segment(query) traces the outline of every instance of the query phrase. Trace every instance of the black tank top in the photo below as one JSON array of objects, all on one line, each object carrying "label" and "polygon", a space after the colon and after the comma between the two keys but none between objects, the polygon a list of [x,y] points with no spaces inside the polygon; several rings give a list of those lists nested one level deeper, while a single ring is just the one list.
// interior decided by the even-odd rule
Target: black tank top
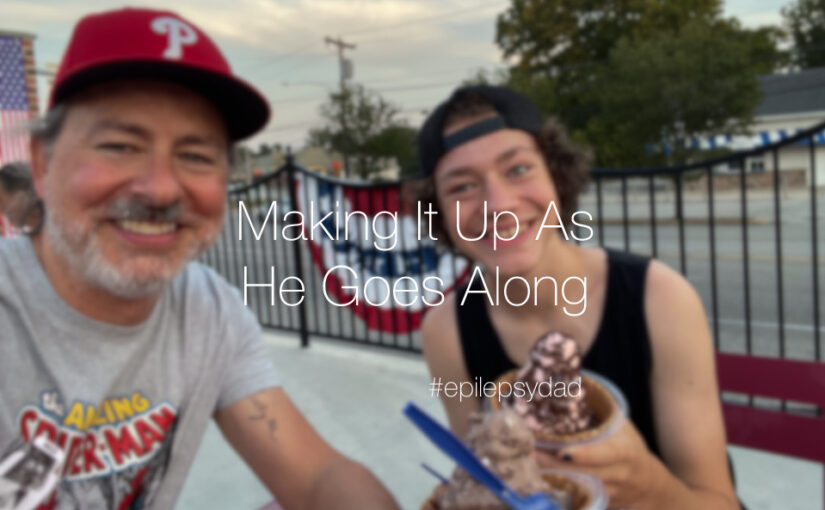
[{"label": "black tank top", "polygon": [[[646,442],[650,451],[659,456],[653,420],[652,399],[650,388],[652,358],[644,311],[644,289],[649,259],[622,252],[607,250],[608,278],[604,308],[600,326],[594,342],[582,360],[583,367],[603,375],[615,383],[625,395],[630,409],[630,418]],[[467,294],[464,306],[459,306],[460,298],[456,300],[458,324],[466,368],[472,380],[492,381],[507,371],[518,367],[505,352],[488,314],[486,306],[487,298],[482,294]],[[457,296],[463,296],[467,284],[458,291]]]}]

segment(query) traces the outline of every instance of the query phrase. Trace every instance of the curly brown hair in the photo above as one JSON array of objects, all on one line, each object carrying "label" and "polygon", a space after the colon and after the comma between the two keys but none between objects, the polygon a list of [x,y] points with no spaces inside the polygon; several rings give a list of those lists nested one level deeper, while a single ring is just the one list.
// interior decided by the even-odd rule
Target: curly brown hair
[{"label": "curly brown hair", "polygon": [[[558,195],[560,213],[563,220],[568,223],[578,207],[578,197],[588,183],[590,178],[589,171],[593,156],[589,149],[576,145],[569,140],[566,130],[562,124],[551,118],[546,121],[538,133],[532,133],[546,164]],[[443,126],[446,129],[462,121],[488,114],[499,113],[488,100],[478,93],[469,92],[457,97],[448,107]],[[442,206],[438,203],[433,172],[429,176],[407,189],[406,194],[413,204],[419,200],[426,209],[431,203],[433,210],[440,212]],[[448,247],[454,247],[441,222],[433,222],[433,234]]]}]

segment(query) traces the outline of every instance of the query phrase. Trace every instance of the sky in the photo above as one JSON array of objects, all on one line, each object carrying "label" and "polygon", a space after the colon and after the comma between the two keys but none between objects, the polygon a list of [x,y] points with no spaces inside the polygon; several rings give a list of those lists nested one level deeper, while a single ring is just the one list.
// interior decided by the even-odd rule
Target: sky
[{"label": "sky", "polygon": [[[309,129],[324,124],[318,109],[340,82],[337,50],[323,41],[325,37],[341,38],[357,47],[345,53],[354,63],[354,81],[378,92],[401,109],[401,115],[413,126],[419,126],[427,111],[447,97],[452,89],[479,70],[493,70],[504,66],[501,53],[494,42],[496,17],[508,7],[510,0],[196,0],[176,0],[173,9],[208,33],[223,51],[237,74],[260,89],[272,105],[273,115],[266,129],[245,143],[256,148],[260,142],[288,144],[295,150],[303,146]],[[0,0],[0,29],[35,33],[35,58],[39,69],[59,62],[76,21],[85,14],[125,5],[109,1]],[[781,23],[780,9],[792,0],[726,0],[725,15],[739,18],[745,27]],[[170,1],[132,0],[128,5],[168,9]],[[48,78],[38,79],[42,104],[48,94]]]}]

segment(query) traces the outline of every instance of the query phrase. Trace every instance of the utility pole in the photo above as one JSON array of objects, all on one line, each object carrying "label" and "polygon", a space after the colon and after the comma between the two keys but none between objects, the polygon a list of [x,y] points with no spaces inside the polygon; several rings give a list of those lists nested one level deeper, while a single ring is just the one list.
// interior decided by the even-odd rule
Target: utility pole
[{"label": "utility pole", "polygon": [[351,43],[347,43],[339,36],[337,39],[327,36],[324,40],[326,44],[330,44],[337,47],[339,62],[339,81],[342,92],[344,91],[346,79],[352,78],[353,74],[353,70],[352,61],[344,57],[344,50],[349,49],[353,50],[356,49],[356,45]]},{"label": "utility pole", "polygon": [[[345,42],[340,36],[336,39],[326,36],[324,40],[326,44],[330,44],[337,47],[339,63],[339,80],[342,105],[342,126],[345,131],[347,130],[346,117],[346,110],[343,106],[347,100],[347,94],[345,80],[353,78],[353,68],[352,61],[344,57],[344,50],[353,50],[357,48],[355,44]],[[344,171],[345,177],[349,177],[350,168],[349,161],[349,155],[345,153],[343,155]]]}]

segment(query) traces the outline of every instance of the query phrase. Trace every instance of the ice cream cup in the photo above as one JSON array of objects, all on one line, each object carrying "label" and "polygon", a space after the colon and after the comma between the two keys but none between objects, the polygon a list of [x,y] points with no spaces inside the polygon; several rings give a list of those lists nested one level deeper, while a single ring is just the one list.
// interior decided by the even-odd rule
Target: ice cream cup
[{"label": "ice cream cup", "polygon": [[[534,431],[537,448],[555,450],[568,446],[594,443],[600,441],[614,433],[621,425],[628,413],[628,404],[622,392],[608,379],[598,374],[588,370],[582,370],[582,385],[586,392],[586,402],[589,408],[593,410],[595,417],[596,425],[592,428],[572,434],[558,434],[547,431]],[[512,385],[516,380],[518,370],[511,370],[498,378],[495,382],[495,392],[503,382]],[[502,408],[497,392],[487,400],[489,406],[494,412]]]},{"label": "ice cream cup", "polygon": [[[606,490],[600,480],[594,476],[562,469],[542,469],[542,475],[553,488],[561,490],[571,495],[574,510],[606,510],[609,502]],[[448,490],[447,486],[442,484],[436,488],[432,495],[423,503],[421,510],[441,510],[437,502],[439,492]],[[487,508],[463,508],[460,510],[491,510]]]},{"label": "ice cream cup", "polygon": [[572,495],[573,510],[604,510],[608,508],[609,498],[601,480],[592,475],[561,469],[542,469],[542,474],[551,486],[564,491]]}]

